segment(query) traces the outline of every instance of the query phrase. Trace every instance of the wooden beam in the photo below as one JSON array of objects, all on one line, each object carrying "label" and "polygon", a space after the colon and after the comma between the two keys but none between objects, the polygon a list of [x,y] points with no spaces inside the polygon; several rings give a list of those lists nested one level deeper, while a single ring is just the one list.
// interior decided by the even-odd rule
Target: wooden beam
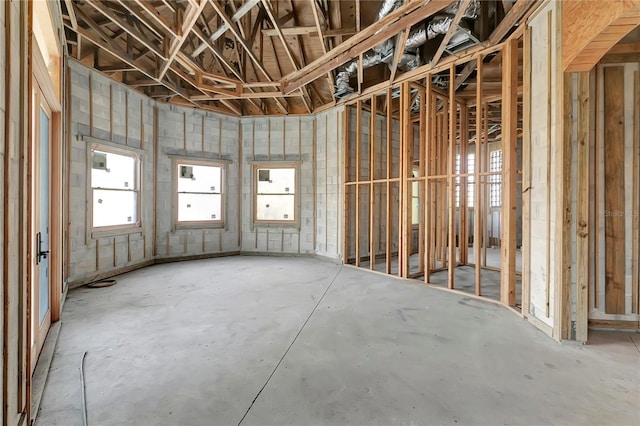
[{"label": "wooden beam", "polygon": [[604,131],[605,172],[604,189],[605,210],[612,213],[605,216],[605,274],[606,278],[605,299],[605,310],[607,314],[625,314],[625,218],[623,213],[625,209],[624,142],[625,122],[624,111],[624,95],[625,91],[623,66],[604,67],[604,118],[605,122]]},{"label": "wooden beam", "polygon": [[269,28],[263,29],[261,30],[264,35],[269,37],[280,36],[280,33],[285,36],[308,35],[316,35],[319,33],[317,27],[313,26],[297,26],[295,27],[282,27],[279,32],[278,29],[274,28],[273,29]]},{"label": "wooden beam", "polygon": [[640,171],[639,173],[640,165],[640,71],[634,71],[634,85],[633,92],[634,96],[633,125],[633,179],[632,188],[633,192],[632,203],[633,208],[632,227],[633,236],[632,237],[632,313],[638,313],[640,306],[640,273],[639,269],[640,233]]},{"label": "wooden beam", "polygon": [[396,74],[398,65],[404,53],[404,48],[410,31],[410,27],[401,32],[401,34],[397,37],[396,42],[393,59],[390,70],[391,71],[389,81],[394,82]]},{"label": "wooden beam", "polygon": [[131,58],[124,52],[116,46],[114,46],[102,40],[89,31],[85,30],[80,25],[77,29],[78,33],[98,47],[106,51],[118,59],[128,64],[136,69],[147,77],[154,80],[158,81],[158,83],[186,100],[194,106],[198,106],[198,104],[190,100],[187,93],[168,81],[159,80],[151,71],[147,70],[145,66],[138,61]]},{"label": "wooden beam", "polygon": [[455,222],[456,214],[455,191],[455,179],[454,175],[455,171],[456,147],[456,116],[457,106],[455,98],[455,88],[456,72],[455,65],[451,65],[449,72],[449,97],[448,101],[449,111],[449,131],[448,152],[446,173],[448,177],[448,235],[447,242],[449,263],[448,266],[448,289],[454,289],[455,274],[454,272],[457,265],[456,256],[456,235]]},{"label": "wooden beam", "polygon": [[147,36],[143,34],[134,27],[125,21],[121,19],[100,0],[86,2],[88,4],[103,15],[144,46],[151,51],[157,56],[163,59],[167,59],[166,57],[159,47],[150,42]]},{"label": "wooden beam", "polygon": [[481,54],[476,56],[477,68],[476,105],[475,140],[474,189],[474,241],[475,285],[475,295],[481,296],[481,268],[480,255],[481,241],[484,237],[484,233],[481,229],[481,218],[484,210],[481,206],[481,181],[480,173],[483,162],[482,149],[482,132],[483,126],[482,119],[483,115],[482,111],[483,107],[482,99],[483,71],[483,58]]},{"label": "wooden beam", "polygon": [[168,59],[166,60],[158,74],[158,79],[162,80],[166,74],[174,60],[175,59],[195,24],[199,16],[202,12],[206,4],[206,0],[201,0],[197,7],[191,4],[185,13],[182,24],[179,30],[180,35],[173,39],[170,46]]},{"label": "wooden beam", "polygon": [[590,82],[590,72],[578,73],[578,77],[577,150],[577,215],[576,238],[576,307],[575,340],[582,342],[587,342],[588,324],[588,292],[590,271],[589,242],[590,231],[590,163],[589,157],[590,145],[590,108],[589,104]]},{"label": "wooden beam", "polygon": [[283,79],[283,93],[289,93],[329,72],[355,57],[365,52],[381,42],[393,37],[402,30],[422,21],[442,9],[452,4],[454,0],[437,0],[429,1],[422,0],[406,3],[381,20],[369,26],[299,71],[291,74]]},{"label": "wooden beam", "polygon": [[503,193],[502,200],[500,229],[501,247],[500,299],[503,304],[514,307],[516,303],[515,281],[516,277],[516,205],[517,201],[516,194],[517,171],[518,167],[517,148],[517,97],[518,75],[517,67],[518,59],[518,39],[512,39],[507,42],[503,51],[502,126],[502,145],[503,155],[502,188]]},{"label": "wooden beam", "polygon": [[450,26],[445,35],[432,59],[431,58],[431,63],[433,66],[437,65],[451,39],[457,30],[460,22],[471,0],[462,0],[458,6],[458,10],[455,15]]},{"label": "wooden beam", "polygon": [[[328,50],[325,42],[323,30],[324,30],[320,22],[320,18],[318,12],[318,5],[315,0],[310,0],[312,4],[311,6],[313,13],[314,17],[315,27],[317,29],[317,33],[319,37],[319,41],[323,52],[323,54],[327,54]],[[332,95],[335,93],[335,83],[332,71],[327,73],[328,78],[329,88]]]},{"label": "wooden beam", "polygon": [[218,14],[227,25],[229,30],[230,30],[238,42],[244,49],[246,53],[251,59],[257,68],[268,80],[273,81],[273,79],[260,60],[255,55],[251,47],[241,34],[232,21],[226,14],[223,7],[215,0],[208,0],[212,5]]},{"label": "wooden beam", "polygon": [[[489,45],[494,45],[500,43],[505,36],[507,35],[514,25],[524,19],[528,13],[530,13],[536,9],[531,6],[542,2],[539,0],[518,0],[500,23],[494,30],[488,39]],[[460,74],[456,87],[457,91],[463,83],[464,84],[471,75],[475,69],[475,64],[473,61],[468,63]]]},{"label": "wooden beam", "polygon": [[[223,19],[223,24],[217,28],[214,32],[209,38],[208,42],[214,42],[224,34],[228,30],[232,29],[237,22],[245,15],[256,5],[261,1],[259,0],[247,0],[233,15],[230,19]],[[194,50],[192,56],[196,56],[203,52],[207,48],[206,44],[204,42]],[[226,18],[226,14],[222,13],[222,14],[218,12],[221,17],[224,14]]]},{"label": "wooden beam", "polygon": [[167,33],[174,37],[178,36],[177,35],[177,30],[173,24],[161,14],[159,9],[151,5],[149,1],[145,0],[132,0],[140,6],[142,11],[148,16],[158,25],[164,29]]}]

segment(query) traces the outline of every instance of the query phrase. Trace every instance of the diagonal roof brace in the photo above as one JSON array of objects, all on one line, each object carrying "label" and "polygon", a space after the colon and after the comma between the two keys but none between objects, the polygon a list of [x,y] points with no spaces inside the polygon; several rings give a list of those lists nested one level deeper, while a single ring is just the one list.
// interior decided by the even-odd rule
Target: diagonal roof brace
[{"label": "diagonal roof brace", "polygon": [[[262,0],[249,0],[241,6],[231,18],[232,23],[236,23],[245,15],[256,5]],[[223,22],[212,34],[209,39],[211,43],[213,42],[222,36],[229,28],[226,22]],[[192,57],[196,57],[204,51],[208,47],[204,42],[197,47],[191,55]]]}]

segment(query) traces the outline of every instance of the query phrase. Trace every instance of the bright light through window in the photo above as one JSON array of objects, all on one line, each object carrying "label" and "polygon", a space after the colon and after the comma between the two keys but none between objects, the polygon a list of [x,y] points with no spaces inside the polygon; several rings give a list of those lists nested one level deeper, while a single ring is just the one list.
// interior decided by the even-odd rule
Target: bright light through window
[{"label": "bright light through window", "polygon": [[223,199],[222,195],[223,175],[223,167],[219,165],[213,165],[209,166],[183,163],[179,163],[176,168],[177,176],[177,188],[178,198],[177,202],[178,208],[177,215],[178,222],[220,222],[223,220],[222,213],[222,207]]},{"label": "bright light through window", "polygon": [[271,168],[261,167],[255,167],[255,180],[256,196],[255,200],[256,204],[255,217],[255,221],[278,222],[294,222],[296,219],[295,215],[296,195],[296,169],[293,167]]},{"label": "bright light through window", "polygon": [[137,213],[138,209],[139,188],[137,176],[139,160],[135,154],[130,155],[113,153],[105,150],[93,149],[92,155],[91,181],[93,204],[93,228],[129,225],[134,226],[138,223]]}]

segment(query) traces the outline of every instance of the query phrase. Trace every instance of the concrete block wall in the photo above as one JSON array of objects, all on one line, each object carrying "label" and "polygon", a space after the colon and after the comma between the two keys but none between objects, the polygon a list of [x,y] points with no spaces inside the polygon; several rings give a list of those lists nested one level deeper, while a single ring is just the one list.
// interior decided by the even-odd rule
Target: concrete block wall
[{"label": "concrete block wall", "polygon": [[[399,178],[400,156],[400,122],[396,119],[392,119],[391,165],[387,165],[387,120],[386,116],[378,114],[375,121],[375,156],[373,173],[376,179],[386,179],[387,167],[390,167],[390,178]],[[375,234],[374,248],[376,256],[386,253],[386,203],[387,191],[386,184],[375,184],[373,205],[377,207],[374,217],[375,223],[373,227],[379,231]],[[370,180],[370,125],[371,117],[370,112],[363,110],[361,115],[360,180]],[[366,256],[369,252],[369,223],[370,195],[368,185],[360,185],[360,236],[361,256]],[[349,181],[356,181],[356,138],[357,124],[355,108],[349,108],[349,153],[345,161],[349,161]],[[355,203],[355,186],[351,186],[349,196],[348,227],[347,231],[349,258],[355,258],[355,240],[356,236],[355,223],[356,216]],[[398,207],[393,205],[399,201],[399,187],[398,183],[391,183],[391,222],[393,226],[391,233],[391,253],[398,253]],[[419,139],[417,132],[414,136]]]},{"label": "concrete block wall", "polygon": [[[315,178],[316,170],[315,163],[316,147],[315,116],[293,116],[291,117],[245,117],[240,120],[242,128],[242,186],[241,193],[242,241],[241,250],[246,252],[301,254],[311,255],[315,254],[316,233],[315,200],[316,182]],[[257,162],[266,164],[279,161],[296,162],[299,168],[298,185],[298,220],[296,225],[260,224],[254,223],[253,216],[254,197],[252,191],[253,165]]]},{"label": "concrete block wall", "polygon": [[316,213],[316,238],[315,254],[321,256],[338,260],[342,259],[342,253],[343,197],[343,142],[342,138],[343,128],[344,107],[337,107],[330,110],[316,115],[316,203],[315,207]]},{"label": "concrete block wall", "polygon": [[[69,167],[69,215],[69,260],[67,281],[72,283],[151,260],[154,256],[152,251],[154,218],[153,204],[154,114],[155,101],[110,79],[96,71],[70,59],[68,68],[71,84],[71,115],[69,119],[71,135],[71,163]],[[91,237],[91,218],[87,216],[90,198],[87,162],[90,143],[87,136],[126,148],[128,146],[142,151],[141,160],[141,227],[132,233],[100,237]]]},{"label": "concrete block wall", "polygon": [[[184,108],[166,104],[158,104],[158,127],[157,202],[155,210],[157,217],[157,258],[200,255],[235,252],[240,250],[239,239],[239,175],[240,166],[239,161],[240,123],[238,118],[188,108]],[[221,160],[225,163],[226,169],[224,196],[225,224],[221,227],[201,227],[190,229],[175,229],[175,212],[173,208],[175,192],[174,169],[176,155],[185,160]]]},{"label": "concrete block wall", "polygon": [[[553,328],[554,323],[554,295],[555,281],[553,268],[556,248],[554,239],[556,210],[555,203],[555,194],[557,183],[554,179],[556,163],[554,152],[554,145],[560,142],[556,140],[555,110],[558,100],[555,77],[555,55],[551,53],[552,62],[549,75],[547,61],[549,50],[556,52],[557,42],[554,31],[549,31],[547,12],[552,11],[552,28],[555,28],[556,10],[556,2],[550,2],[529,21],[532,42],[531,57],[531,146],[530,159],[531,163],[530,216],[530,238],[531,246],[528,252],[530,257],[530,306],[528,315]],[[548,33],[552,33],[552,39],[548,40]],[[548,172],[552,180],[547,182]],[[547,296],[549,300],[549,305],[547,310]]]}]

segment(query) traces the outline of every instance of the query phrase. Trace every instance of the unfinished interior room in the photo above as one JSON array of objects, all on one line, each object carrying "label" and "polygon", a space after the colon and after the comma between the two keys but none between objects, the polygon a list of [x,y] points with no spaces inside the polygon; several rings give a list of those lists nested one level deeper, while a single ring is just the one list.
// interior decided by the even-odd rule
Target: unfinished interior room
[{"label": "unfinished interior room", "polygon": [[640,424],[640,228],[640,0],[4,0],[0,5],[0,133],[0,226],[2,425],[143,425]]}]

